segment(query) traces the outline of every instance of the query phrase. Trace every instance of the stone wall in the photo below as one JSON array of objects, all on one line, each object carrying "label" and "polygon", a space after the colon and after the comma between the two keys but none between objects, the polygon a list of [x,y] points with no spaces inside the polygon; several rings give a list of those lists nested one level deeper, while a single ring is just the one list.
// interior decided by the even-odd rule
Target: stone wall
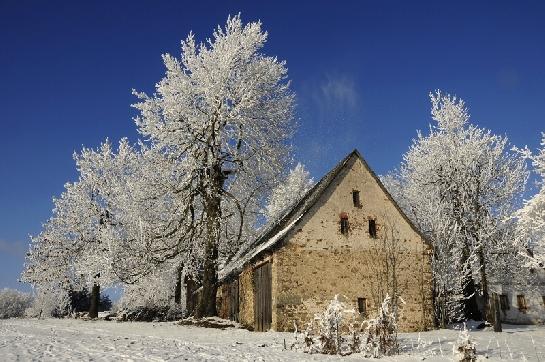
[{"label": "stone wall", "polygon": [[244,270],[239,277],[239,296],[240,300],[239,309],[239,313],[240,323],[246,327],[250,329],[254,329],[254,296],[253,275],[252,266],[247,266]]}]

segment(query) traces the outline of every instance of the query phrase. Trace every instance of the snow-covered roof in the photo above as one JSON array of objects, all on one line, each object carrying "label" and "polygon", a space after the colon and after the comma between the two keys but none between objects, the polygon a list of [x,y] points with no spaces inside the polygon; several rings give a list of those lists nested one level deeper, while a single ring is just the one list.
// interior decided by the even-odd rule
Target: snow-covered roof
[{"label": "snow-covered roof", "polygon": [[218,276],[220,281],[227,279],[240,273],[245,266],[266,251],[270,250],[279,244],[288,233],[318,200],[323,193],[340,172],[348,164],[351,159],[356,158],[360,160],[396,208],[413,229],[420,235],[425,242],[428,242],[421,233],[408,218],[393,199],[378,177],[370,168],[357,149],[354,149],[317,183],[305,193],[303,197],[290,208],[286,210],[274,221],[269,224],[257,238],[245,244],[219,272]]}]

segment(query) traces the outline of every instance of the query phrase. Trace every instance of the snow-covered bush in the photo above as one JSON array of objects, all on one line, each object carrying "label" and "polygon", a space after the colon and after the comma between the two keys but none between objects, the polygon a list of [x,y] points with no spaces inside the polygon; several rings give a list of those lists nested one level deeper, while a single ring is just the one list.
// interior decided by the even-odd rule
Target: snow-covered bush
[{"label": "snow-covered bush", "polygon": [[294,347],[301,342],[304,343],[304,352],[309,353],[335,354],[346,355],[359,351],[361,336],[359,335],[362,326],[356,321],[354,309],[348,308],[345,303],[340,301],[337,294],[323,312],[315,315],[314,319],[308,323],[306,328],[301,337],[296,328]]},{"label": "snow-covered bush", "polygon": [[471,362],[476,361],[476,344],[472,340],[468,330],[467,330],[465,323],[463,329],[459,332],[458,338],[456,342],[453,346],[453,351],[454,357],[456,361],[465,362]]},{"label": "snow-covered bush", "polygon": [[172,320],[177,320],[183,318],[183,311],[180,305],[174,303],[174,294],[176,286],[176,277],[175,268],[169,268],[167,263],[162,268],[157,270],[143,278],[137,284],[126,285],[122,296],[113,308],[122,319],[135,321]]},{"label": "snow-covered bush", "polygon": [[395,312],[392,307],[392,298],[387,294],[379,310],[376,318],[368,320],[367,333],[365,348],[366,353],[376,358],[386,355],[390,355],[398,353],[399,349],[397,338],[397,331],[398,329]]},{"label": "snow-covered bush", "polygon": [[176,275],[175,268],[166,263],[162,267],[155,270],[148,275],[140,279],[138,283],[125,285],[122,296],[116,305],[116,310],[125,309],[130,309],[144,307],[149,308],[166,307],[173,303],[175,287],[176,287]]},{"label": "snow-covered bush", "polygon": [[53,289],[45,288],[39,288],[33,302],[29,308],[25,311],[25,315],[29,317],[36,317],[40,318],[51,317],[57,317],[55,318],[63,317],[69,314],[70,304],[70,298],[67,290],[54,288]]},{"label": "snow-covered bush", "polygon": [[21,291],[5,288],[0,291],[0,319],[20,317],[24,315],[25,310],[31,305],[33,299],[31,294],[27,293],[19,292]]}]

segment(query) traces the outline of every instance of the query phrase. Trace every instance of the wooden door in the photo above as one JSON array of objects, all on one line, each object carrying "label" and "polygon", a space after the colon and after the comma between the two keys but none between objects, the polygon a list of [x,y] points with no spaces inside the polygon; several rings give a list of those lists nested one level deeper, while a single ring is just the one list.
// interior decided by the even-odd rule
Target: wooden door
[{"label": "wooden door", "polygon": [[236,279],[229,284],[229,292],[228,290],[229,299],[228,303],[229,309],[229,319],[234,321],[239,322],[239,281],[240,280]]},{"label": "wooden door", "polygon": [[272,316],[272,273],[271,262],[267,262],[254,270],[254,284],[255,288],[254,307],[254,311],[255,331],[266,331],[271,328]]}]

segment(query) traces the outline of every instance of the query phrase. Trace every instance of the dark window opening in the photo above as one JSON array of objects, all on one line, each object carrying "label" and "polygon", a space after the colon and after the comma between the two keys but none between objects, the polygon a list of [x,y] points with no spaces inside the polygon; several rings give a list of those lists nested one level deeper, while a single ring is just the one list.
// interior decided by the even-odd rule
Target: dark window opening
[{"label": "dark window opening", "polygon": [[346,235],[348,234],[349,227],[348,218],[347,216],[342,216],[340,222],[340,228],[341,234]]},{"label": "dark window opening", "polygon": [[358,312],[361,314],[359,315],[365,316],[366,314],[366,298],[359,298],[357,299],[358,307]]},{"label": "dark window opening", "polygon": [[500,296],[500,307],[502,311],[505,311],[510,309],[509,303],[508,296],[504,294],[503,294],[501,295]]},{"label": "dark window opening", "polygon": [[369,234],[371,238],[377,238],[376,224],[375,220],[371,219],[370,221],[369,219]]},{"label": "dark window opening", "polygon": [[545,296],[542,296],[543,302],[544,308],[545,306]]},{"label": "dark window opening", "polygon": [[353,205],[356,207],[361,207],[360,196],[360,194],[358,190],[353,190],[352,194],[353,198]]},{"label": "dark window opening", "polygon": [[527,308],[526,300],[524,295],[517,295],[517,303],[519,311],[524,312],[522,313],[526,312]]}]

